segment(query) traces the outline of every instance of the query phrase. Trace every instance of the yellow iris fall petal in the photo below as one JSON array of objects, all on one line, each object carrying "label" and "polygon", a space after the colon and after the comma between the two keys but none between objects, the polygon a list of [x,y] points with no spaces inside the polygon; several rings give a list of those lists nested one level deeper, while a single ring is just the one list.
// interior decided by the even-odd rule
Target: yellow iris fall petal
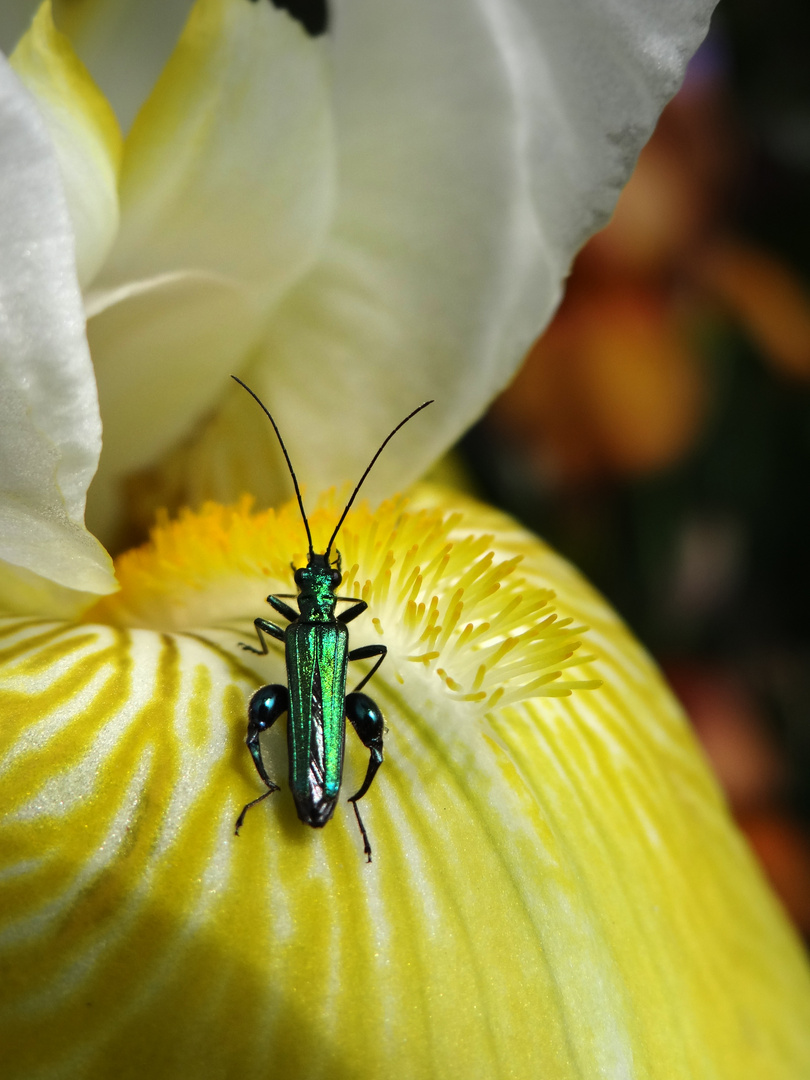
[{"label": "yellow iris fall petal", "polygon": [[[369,867],[345,797],[325,830],[312,830],[298,822],[286,784],[286,747],[281,724],[265,740],[265,761],[283,789],[251,812],[238,839],[232,825],[243,804],[263,790],[244,746],[246,700],[257,682],[283,679],[281,654],[255,659],[237,651],[269,591],[291,591],[290,560],[302,556],[302,528],[294,507],[261,514],[212,506],[160,528],[149,547],[120,560],[121,590],[73,625],[6,619],[0,629],[0,785],[3,813],[0,829],[0,1031],[5,1077],[398,1078],[769,1078],[789,1080],[810,1073],[810,980],[799,948],[735,830],[682,716],[651,663],[599,597],[558,557],[507,519],[467,501],[424,490],[413,499],[351,514],[339,539],[347,594],[367,597],[371,610],[351,627],[353,645],[384,640],[390,656],[368,688],[387,715],[386,761],[362,806],[376,856]],[[367,754],[349,732],[346,790],[359,785]],[[336,518],[327,504],[311,516],[317,546]]]}]

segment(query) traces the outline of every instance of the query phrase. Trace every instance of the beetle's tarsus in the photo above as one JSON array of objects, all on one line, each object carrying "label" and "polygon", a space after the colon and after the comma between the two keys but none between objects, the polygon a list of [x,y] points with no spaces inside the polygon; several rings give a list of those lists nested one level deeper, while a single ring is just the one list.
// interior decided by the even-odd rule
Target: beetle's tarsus
[{"label": "beetle's tarsus", "polygon": [[358,825],[360,829],[364,845],[364,852],[367,857],[367,863],[372,863],[372,851],[366,830],[362,821],[357,805],[357,795],[349,799],[353,806]]},{"label": "beetle's tarsus", "polygon": [[261,795],[244,806],[235,824],[234,835],[239,836],[239,831],[243,824],[247,811],[254,806],[261,802],[275,791],[280,790],[277,785],[273,785],[272,788]]}]

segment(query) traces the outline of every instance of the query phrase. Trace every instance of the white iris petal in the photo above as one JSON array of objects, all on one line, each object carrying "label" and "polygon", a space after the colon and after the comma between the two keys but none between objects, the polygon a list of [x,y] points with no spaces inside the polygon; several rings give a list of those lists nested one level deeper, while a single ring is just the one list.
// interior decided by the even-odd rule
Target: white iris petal
[{"label": "white iris petal", "polygon": [[[465,430],[508,379],[557,303],[570,260],[589,233],[604,222],[666,98],[677,89],[687,58],[704,33],[710,8],[701,2],[606,4],[593,0],[530,3],[513,0],[423,0],[351,0],[334,4],[334,89],[340,180],[338,212],[322,257],[310,276],[290,294],[270,323],[265,345],[248,376],[281,413],[294,419],[289,438],[294,459],[316,490],[352,479],[365,464],[372,433],[390,431],[406,407],[428,397],[436,399],[429,432],[405,430],[370,479],[369,497],[379,497],[413,481]],[[316,427],[300,420],[313,412],[336,420]]]},{"label": "white iris petal", "polygon": [[194,0],[54,0],[54,14],[58,27],[70,35],[77,52],[112,105],[124,130],[128,131],[136,115],[169,58]]},{"label": "white iris petal", "polygon": [[[263,444],[227,376],[238,370],[283,417],[292,457],[311,490],[356,480],[382,436],[419,400],[437,399],[427,429],[405,429],[383,458],[368,486],[371,499],[411,483],[474,420],[510,375],[553,310],[575,248],[607,215],[637,153],[707,26],[707,0],[534,1],[524,0],[332,0],[329,33],[312,38],[292,15],[269,2],[197,0],[173,50],[185,2],[172,0],[157,20],[154,0],[54,0],[54,17],[96,78],[127,130],[119,188],[120,226],[110,246],[110,229],[88,229],[73,206],[89,318],[88,330],[106,436],[99,474],[89,497],[89,521],[97,534],[111,540],[122,523],[124,481],[147,470],[155,501],[231,500],[247,489],[272,499],[286,480],[268,431]],[[80,469],[73,480],[85,492],[89,475]]]},{"label": "white iris petal", "polygon": [[116,588],[111,563],[103,547],[83,528],[85,493],[96,467],[102,439],[93,372],[84,332],[84,321],[75,268],[74,242],[54,151],[38,112],[4,59],[0,59],[0,248],[0,451],[0,558],[12,566],[3,568],[4,589],[15,594],[14,609],[18,609],[20,583],[32,584],[32,603],[41,601],[41,581],[34,586],[31,573],[75,589],[105,594]]},{"label": "white iris petal", "polygon": [[118,185],[122,150],[121,132],[112,110],[77,58],[67,38],[56,30],[46,3],[37,14],[29,33],[25,35],[11,57],[12,66],[38,104],[56,152],[74,235],[77,272],[80,286],[84,289],[91,283],[108,256],[119,228]]},{"label": "white iris petal", "polygon": [[274,304],[316,259],[331,218],[334,188],[332,124],[323,47],[311,44],[295,21],[264,4],[214,2],[198,4],[174,54],[126,141],[121,183],[122,222],[117,242],[89,297],[94,313],[87,327],[97,374],[102,415],[117,417],[106,432],[99,491],[107,497],[96,524],[107,532],[115,507],[110,481],[152,462],[188,433],[190,421],[215,409],[229,375],[257,345]]}]

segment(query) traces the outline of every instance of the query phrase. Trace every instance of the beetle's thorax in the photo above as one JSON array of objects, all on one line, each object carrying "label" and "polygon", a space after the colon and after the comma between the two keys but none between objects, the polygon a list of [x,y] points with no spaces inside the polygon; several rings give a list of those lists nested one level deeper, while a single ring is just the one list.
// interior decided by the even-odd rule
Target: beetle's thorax
[{"label": "beetle's thorax", "polygon": [[295,581],[299,591],[297,601],[302,620],[309,622],[333,622],[336,603],[335,591],[340,583],[341,575],[329,566],[325,555],[312,554],[306,567],[295,570]]}]

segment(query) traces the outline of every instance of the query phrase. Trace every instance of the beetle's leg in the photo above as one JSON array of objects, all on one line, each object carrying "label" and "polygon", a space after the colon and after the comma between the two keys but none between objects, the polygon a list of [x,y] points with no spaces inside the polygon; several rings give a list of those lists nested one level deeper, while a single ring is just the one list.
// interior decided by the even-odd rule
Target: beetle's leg
[{"label": "beetle's leg", "polygon": [[366,830],[357,806],[357,802],[352,800],[352,804],[364,844],[364,854],[366,854],[368,863],[372,863],[372,851]]},{"label": "beetle's leg", "polygon": [[374,645],[362,646],[348,652],[348,660],[352,661],[369,658],[373,656],[378,656],[379,658],[372,668],[355,688],[354,693],[358,693],[377,671],[387,654],[387,646],[380,644]]},{"label": "beetle's leg", "polygon": [[337,619],[345,624],[353,620],[367,610],[368,605],[365,601],[350,597],[336,597],[335,600],[348,601],[354,602],[354,606],[345,610],[341,613],[337,615]]},{"label": "beetle's leg", "polygon": [[297,620],[300,616],[300,613],[296,611],[290,606],[285,603],[276,595],[271,595],[267,597],[267,603],[271,605],[276,611],[290,622]]},{"label": "beetle's leg", "polygon": [[383,742],[384,722],[381,710],[371,698],[362,693],[353,692],[345,698],[345,713],[361,741],[370,751],[370,759],[365,778],[359,790],[348,800],[352,803],[364,843],[364,849],[368,862],[371,862],[371,848],[368,837],[357,807],[357,801],[366,794],[383,760]]},{"label": "beetle's leg", "polygon": [[279,716],[288,710],[289,702],[288,688],[280,684],[263,686],[252,696],[248,710],[248,731],[246,741],[257,771],[268,789],[264,794],[246,804],[236,822],[234,834],[238,835],[246,814],[249,809],[262,801],[279,788],[268,776],[263,762],[259,740],[261,733],[269,729]]},{"label": "beetle's leg", "polygon": [[261,618],[257,618],[253,620],[259,642],[262,647],[259,649],[241,642],[238,643],[239,647],[246,651],[254,653],[258,655],[267,655],[269,651],[267,646],[267,642],[262,635],[265,634],[278,640],[284,643],[285,637],[285,631],[280,627],[273,623]]},{"label": "beetle's leg", "polygon": [[361,787],[348,801],[356,802],[366,794],[383,759],[383,743],[384,721],[381,709],[369,696],[363,693],[354,692],[345,697],[345,713],[361,741],[370,751],[370,760],[365,778]]}]

